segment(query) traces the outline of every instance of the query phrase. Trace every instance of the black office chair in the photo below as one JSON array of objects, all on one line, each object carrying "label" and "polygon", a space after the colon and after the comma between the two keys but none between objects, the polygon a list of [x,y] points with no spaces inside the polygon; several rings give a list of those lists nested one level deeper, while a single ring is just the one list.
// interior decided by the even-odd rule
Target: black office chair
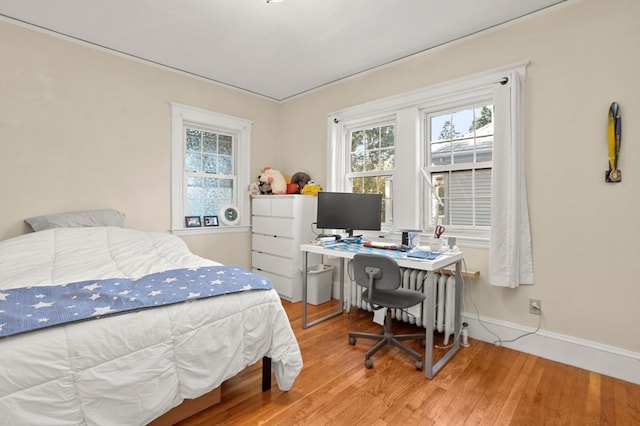
[{"label": "black office chair", "polygon": [[401,341],[419,339],[424,346],[425,338],[425,333],[415,334],[393,335],[391,328],[391,313],[389,308],[400,309],[406,309],[424,301],[426,296],[419,291],[400,288],[401,280],[401,273],[398,264],[391,258],[386,256],[370,254],[356,254],[352,262],[355,280],[357,284],[365,288],[362,294],[362,298],[371,305],[374,310],[385,309],[385,314],[383,334],[355,332],[349,332],[349,344],[355,345],[357,338],[365,338],[379,340],[365,355],[365,366],[370,369],[373,365],[372,355],[385,345],[392,344],[417,359],[415,365],[418,370],[423,370],[423,356],[419,353],[401,343]]}]

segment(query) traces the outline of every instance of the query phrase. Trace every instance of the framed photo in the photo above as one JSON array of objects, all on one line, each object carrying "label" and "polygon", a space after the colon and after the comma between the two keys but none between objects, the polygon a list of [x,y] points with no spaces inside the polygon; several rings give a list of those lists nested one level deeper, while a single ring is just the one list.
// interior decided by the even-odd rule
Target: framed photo
[{"label": "framed photo", "polygon": [[197,227],[201,227],[202,226],[201,222],[201,218],[198,216],[185,216],[185,224],[187,228]]},{"label": "framed photo", "polygon": [[218,216],[204,216],[204,225],[205,227],[214,226],[219,226],[219,223]]}]

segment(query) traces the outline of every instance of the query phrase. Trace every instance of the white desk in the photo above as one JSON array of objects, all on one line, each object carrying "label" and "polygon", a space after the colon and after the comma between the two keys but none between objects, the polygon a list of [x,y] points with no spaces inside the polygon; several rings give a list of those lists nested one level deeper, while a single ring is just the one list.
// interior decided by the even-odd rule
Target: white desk
[{"label": "white desk", "polygon": [[[313,244],[304,244],[299,247],[303,253],[303,260],[302,271],[308,271],[307,258],[309,253],[313,253],[340,258],[339,276],[340,280],[340,303],[337,311],[311,322],[307,322],[307,274],[303,272],[302,295],[302,327],[307,328],[332,317],[342,314],[344,309],[344,266],[345,259],[351,259],[359,252],[363,252],[379,254],[390,256],[402,267],[426,271],[431,274],[438,270],[455,264],[455,286],[454,337],[452,346],[434,366],[433,361],[434,333],[432,324],[426,324],[426,341],[424,361],[424,369],[425,377],[431,379],[460,348],[460,339],[461,319],[460,315],[462,292],[461,264],[463,259],[462,252],[444,255],[434,260],[415,260],[407,257],[404,253],[392,250],[374,249],[354,244],[340,244],[332,246],[325,246]],[[427,287],[424,291],[427,296],[426,302],[426,319],[434,318],[435,302],[432,297],[434,293],[433,280],[426,279]]]}]

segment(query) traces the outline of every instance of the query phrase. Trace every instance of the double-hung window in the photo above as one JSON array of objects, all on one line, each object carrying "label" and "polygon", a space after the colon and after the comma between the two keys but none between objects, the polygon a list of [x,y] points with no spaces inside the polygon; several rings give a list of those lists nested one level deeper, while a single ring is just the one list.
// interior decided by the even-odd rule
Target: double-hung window
[{"label": "double-hung window", "polygon": [[[521,131],[521,114],[510,114],[515,98],[497,96],[496,88],[504,82],[507,75],[517,74],[520,80],[524,78],[526,62],[439,84],[404,94],[378,100],[332,113],[328,118],[327,191],[374,192],[385,194],[383,229],[387,231],[418,229],[429,235],[437,224],[446,226],[446,236],[455,236],[465,246],[488,247],[491,233],[492,179],[494,163],[494,127],[498,125],[495,110],[503,111],[516,133]],[[514,85],[513,94],[520,90],[518,85]]]},{"label": "double-hung window", "polygon": [[[172,231],[179,232],[188,228],[188,232],[216,232],[248,226],[248,196],[245,190],[249,183],[248,169],[251,126],[250,121],[177,104],[171,104],[172,122]],[[196,217],[202,227],[186,227],[186,217]],[[224,210],[235,210],[233,222],[225,221]],[[209,228],[209,224],[220,224]]]},{"label": "double-hung window", "polygon": [[475,105],[463,105],[454,109],[426,114],[425,138],[426,154],[425,169],[433,189],[426,199],[424,226],[429,227],[439,224],[463,234],[470,234],[488,230],[491,222],[491,175],[493,144],[493,102],[489,98],[486,102]]}]

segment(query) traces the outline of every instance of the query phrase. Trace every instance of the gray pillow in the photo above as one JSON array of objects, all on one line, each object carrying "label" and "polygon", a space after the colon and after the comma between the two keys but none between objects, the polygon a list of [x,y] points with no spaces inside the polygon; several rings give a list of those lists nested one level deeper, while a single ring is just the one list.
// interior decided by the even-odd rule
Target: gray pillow
[{"label": "gray pillow", "polygon": [[126,215],[114,209],[97,209],[95,210],[77,211],[38,216],[25,219],[25,222],[29,224],[35,232],[39,231],[54,228],[92,227],[111,226],[123,227],[125,216]]}]

